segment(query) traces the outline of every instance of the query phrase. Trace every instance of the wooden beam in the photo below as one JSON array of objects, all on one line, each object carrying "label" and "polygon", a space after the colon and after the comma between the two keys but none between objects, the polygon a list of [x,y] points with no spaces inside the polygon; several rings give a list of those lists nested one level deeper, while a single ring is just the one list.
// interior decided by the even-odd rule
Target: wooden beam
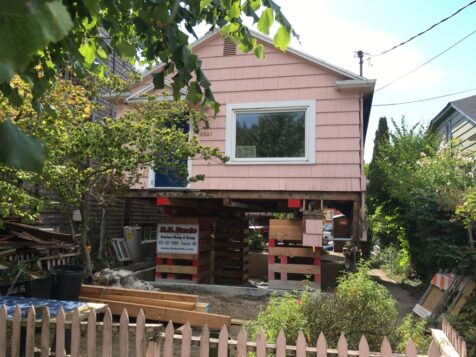
[{"label": "wooden beam", "polygon": [[177,301],[190,302],[194,303],[198,302],[198,296],[196,295],[185,294],[171,293],[159,291],[150,291],[135,289],[118,288],[101,286],[88,285],[82,284],[80,295],[88,295],[93,293],[106,294],[141,297],[142,298],[152,298],[164,300],[170,300]]},{"label": "wooden beam", "polygon": [[259,191],[237,190],[193,190],[171,191],[157,191],[146,189],[141,190],[131,190],[124,195],[124,197],[131,198],[154,198],[159,197],[205,199],[263,199],[276,200],[301,199],[335,201],[352,201],[359,200],[361,192],[331,192],[293,191]]},{"label": "wooden beam", "polygon": [[319,274],[320,272],[320,267],[315,265],[301,264],[269,264],[268,267],[269,272],[280,272],[300,274]]},{"label": "wooden beam", "polygon": [[185,310],[195,310],[196,306],[196,303],[157,299],[153,298],[144,298],[133,296],[129,296],[109,294],[100,295],[100,294],[95,293],[93,294],[81,295],[80,298],[102,299],[112,301],[131,303],[141,304],[145,305],[162,307],[175,308]]},{"label": "wooden beam", "polygon": [[359,233],[359,228],[360,208],[360,201],[356,200],[353,203],[353,211],[352,228],[353,242],[357,242],[360,240]]},{"label": "wooden beam", "polygon": [[307,257],[315,257],[320,256],[320,252],[317,248],[315,252],[313,252],[311,247],[269,247],[269,253],[267,254],[274,256],[284,256]]},{"label": "wooden beam", "polygon": [[193,326],[203,327],[206,323],[208,327],[214,329],[220,329],[224,325],[231,327],[231,317],[229,316],[205,313],[201,312],[153,306],[129,303],[119,302],[101,299],[97,299],[85,298],[84,301],[97,302],[103,303],[108,305],[113,315],[120,315],[125,307],[130,317],[131,316],[136,317],[141,309],[143,310],[147,320],[166,321],[171,321],[174,323],[186,324],[184,323],[188,322]]}]

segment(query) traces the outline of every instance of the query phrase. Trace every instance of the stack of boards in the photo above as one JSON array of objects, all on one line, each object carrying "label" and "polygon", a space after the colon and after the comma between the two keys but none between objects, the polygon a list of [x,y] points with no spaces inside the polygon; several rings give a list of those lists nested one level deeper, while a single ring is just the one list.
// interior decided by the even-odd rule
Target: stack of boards
[{"label": "stack of boards", "polygon": [[103,286],[82,285],[80,295],[80,300],[88,302],[103,303],[108,305],[113,315],[120,315],[125,308],[130,316],[135,318],[142,308],[147,320],[162,321],[166,322],[171,321],[177,324],[184,324],[188,322],[193,326],[201,327],[206,324],[210,329],[220,329],[225,325],[230,328],[231,322],[231,316],[213,314],[206,312],[208,308],[208,304],[198,303],[198,296],[194,295],[133,289],[107,287]]}]

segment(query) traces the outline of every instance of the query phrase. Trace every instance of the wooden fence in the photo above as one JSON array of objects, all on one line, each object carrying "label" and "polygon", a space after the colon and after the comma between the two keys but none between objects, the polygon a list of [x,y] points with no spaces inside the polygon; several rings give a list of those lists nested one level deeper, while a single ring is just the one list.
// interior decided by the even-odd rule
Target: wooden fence
[{"label": "wooden fence", "polygon": [[[195,356],[206,357],[210,355],[210,348],[214,348],[218,357],[236,356],[246,357],[248,352],[255,352],[257,357],[264,357],[270,354],[280,357],[291,355],[299,357],[336,355],[340,357],[357,356],[372,356],[393,357],[392,349],[388,340],[384,338],[379,352],[370,352],[368,344],[364,336],[360,340],[358,352],[348,350],[346,339],[342,334],[335,349],[328,348],[325,338],[322,332],[314,346],[307,346],[304,334],[300,332],[295,345],[288,345],[284,333],[281,331],[275,344],[268,344],[263,330],[258,335],[256,341],[248,341],[245,329],[241,327],[236,340],[231,340],[227,328],[223,326],[217,338],[211,338],[209,329],[205,326],[202,330],[200,336],[193,335],[189,323],[181,327],[181,334],[176,334],[172,323],[169,323],[163,332],[160,324],[152,325],[145,323],[145,314],[140,310],[135,323],[130,323],[127,311],[123,310],[119,323],[113,323],[113,317],[110,310],[106,309],[102,322],[97,321],[95,310],[84,313],[77,309],[68,315],[60,307],[55,318],[51,318],[47,308],[41,308],[41,319],[37,319],[37,313],[32,305],[29,309],[25,319],[18,306],[12,316],[8,316],[6,306],[0,309],[0,357],[12,356],[17,357],[21,354],[27,357],[39,356],[44,357],[50,356],[65,357],[67,348],[71,357],[86,356],[90,357],[97,356],[110,357],[114,356],[125,357],[131,356],[162,357],[180,356],[185,357]],[[416,357],[417,353],[414,343],[409,340],[405,353],[398,356]],[[440,356],[440,349],[434,341],[427,352],[429,357]],[[86,332],[81,334],[81,325],[86,325]],[[147,337],[147,333],[152,328],[152,334]],[[70,344],[65,341],[71,336]],[[56,334],[50,334],[50,330],[54,330]],[[97,333],[101,327],[102,334]],[[38,329],[39,336],[35,336]]]},{"label": "wooden fence", "polygon": [[446,319],[442,319],[442,330],[443,332],[446,336],[451,344],[458,354],[458,355],[462,357],[466,357],[467,355],[467,350],[466,343],[461,337],[455,329],[450,325]]}]

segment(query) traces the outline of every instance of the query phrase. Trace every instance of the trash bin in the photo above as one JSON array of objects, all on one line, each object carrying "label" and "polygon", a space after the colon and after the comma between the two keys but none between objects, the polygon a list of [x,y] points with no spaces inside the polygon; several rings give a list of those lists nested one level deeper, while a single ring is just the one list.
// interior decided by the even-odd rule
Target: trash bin
[{"label": "trash bin", "polygon": [[50,272],[51,277],[52,275],[53,281],[52,298],[58,300],[62,300],[77,301],[79,297],[83,277],[84,269],[82,266],[72,265],[62,265],[54,267]]}]

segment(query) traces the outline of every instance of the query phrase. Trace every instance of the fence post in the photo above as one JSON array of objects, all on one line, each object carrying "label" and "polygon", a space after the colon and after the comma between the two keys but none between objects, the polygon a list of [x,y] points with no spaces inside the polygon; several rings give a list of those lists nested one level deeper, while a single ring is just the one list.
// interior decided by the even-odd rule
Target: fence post
[{"label": "fence post", "polygon": [[55,351],[56,353],[56,357],[65,357],[65,316],[64,311],[62,307],[59,307],[56,318],[56,347]]},{"label": "fence post", "polygon": [[71,357],[79,357],[80,347],[80,315],[79,310],[80,309],[76,308],[73,313],[72,319],[71,334]]},{"label": "fence post", "polygon": [[317,342],[316,346],[317,354],[316,352],[317,357],[327,357],[327,343],[324,335],[321,331],[320,333]]},{"label": "fence post", "polygon": [[89,310],[88,318],[87,339],[87,356],[90,357],[95,357],[96,351],[96,332],[97,334],[96,325],[96,313],[94,309]]},{"label": "fence post", "polygon": [[256,343],[256,353],[257,357],[265,357],[266,353],[266,336],[262,328],[260,330],[257,336]]},{"label": "fence post", "polygon": [[338,340],[337,347],[337,349],[338,357],[347,357],[348,355],[348,345],[345,337],[344,334],[341,334]]},{"label": "fence post", "polygon": [[6,307],[4,304],[0,309],[0,357],[5,357],[6,355],[7,341],[6,339],[7,335],[6,336],[7,328],[7,319],[8,319]]},{"label": "fence post", "polygon": [[40,344],[41,348],[41,357],[48,357],[50,354],[50,317],[49,308],[45,306],[42,310],[41,336],[41,340]]},{"label": "fence post", "polygon": [[34,306],[30,306],[28,310],[26,332],[25,357],[33,357],[34,355],[35,339],[35,326],[36,314]]},{"label": "fence post", "polygon": [[142,309],[141,308],[136,319],[136,339],[135,343],[136,347],[136,356],[144,356],[145,354],[145,315]]},{"label": "fence post", "polygon": [[223,325],[220,331],[219,336],[218,355],[218,357],[227,357],[228,355],[228,340],[229,336],[228,331],[226,325]]},{"label": "fence post", "polygon": [[122,357],[128,357],[129,355],[129,317],[126,309],[124,308],[122,311],[120,318],[120,327],[119,356]]},{"label": "fence post", "polygon": [[20,335],[21,315],[21,311],[19,305],[17,305],[14,312],[13,317],[12,335],[11,342],[11,356],[14,357],[19,357],[20,352],[19,348],[20,342]]},{"label": "fence post", "polygon": [[102,357],[112,357],[112,316],[111,311],[108,306],[107,308],[103,319],[103,326],[102,337],[103,341],[102,346]]},{"label": "fence post", "polygon": [[307,346],[305,337],[302,331],[300,331],[296,342],[296,357],[306,357],[306,348]]},{"label": "fence post", "polygon": [[246,331],[243,326],[242,326],[238,334],[237,339],[237,357],[246,357],[247,355],[247,336]]},{"label": "fence post", "polygon": [[368,357],[370,352],[368,343],[365,336],[363,334],[362,336],[359,343],[359,357]]},{"label": "fence post", "polygon": [[164,357],[172,357],[173,355],[173,346],[174,330],[173,326],[172,321],[169,321],[165,331],[164,352]]},{"label": "fence post", "polygon": [[200,339],[200,357],[209,357],[209,343],[210,335],[209,330],[207,325],[205,323],[205,325],[202,329]]}]

